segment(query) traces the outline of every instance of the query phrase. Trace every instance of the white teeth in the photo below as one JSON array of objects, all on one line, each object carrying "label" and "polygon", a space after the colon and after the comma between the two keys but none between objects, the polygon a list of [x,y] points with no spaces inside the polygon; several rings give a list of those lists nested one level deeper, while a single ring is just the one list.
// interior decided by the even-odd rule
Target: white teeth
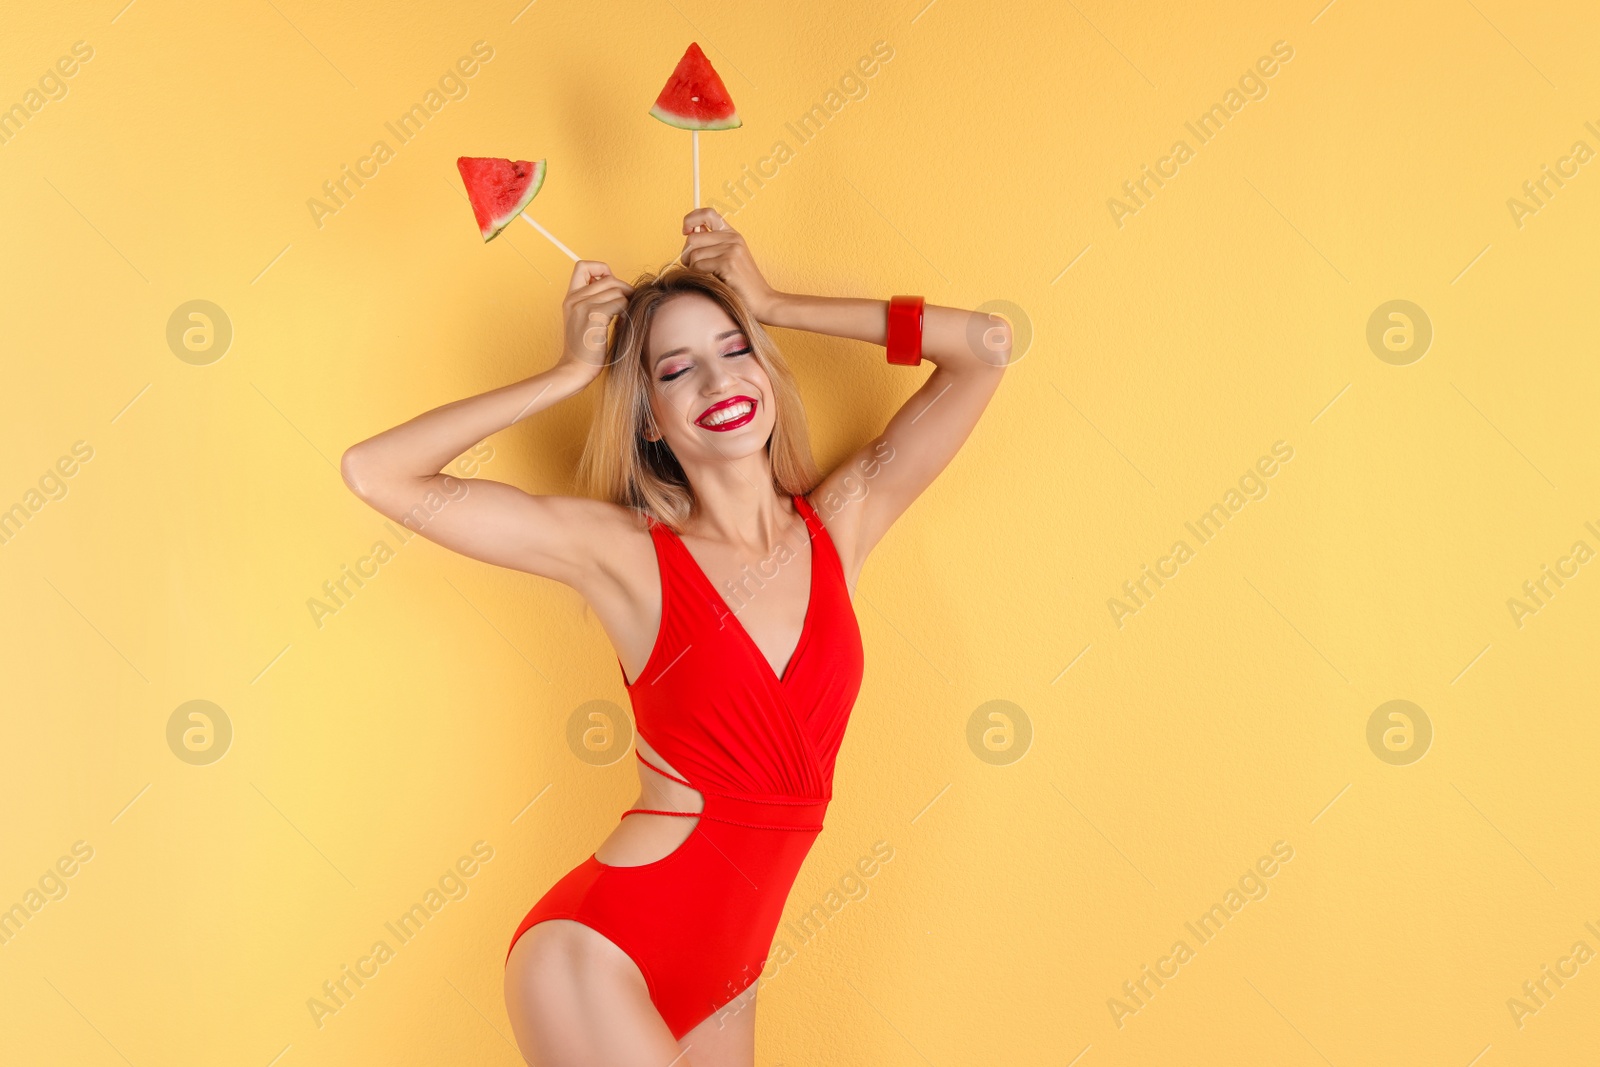
[{"label": "white teeth", "polygon": [[742,417],[747,414],[754,408],[750,402],[742,402],[731,407],[723,409],[712,416],[703,420],[702,424],[708,426],[716,426]]}]

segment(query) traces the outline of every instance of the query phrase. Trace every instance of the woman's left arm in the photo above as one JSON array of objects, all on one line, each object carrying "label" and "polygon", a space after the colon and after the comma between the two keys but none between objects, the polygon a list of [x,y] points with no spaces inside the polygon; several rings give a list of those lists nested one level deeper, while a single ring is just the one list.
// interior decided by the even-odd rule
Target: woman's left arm
[{"label": "woman's left arm", "polygon": [[[888,530],[954,458],[978,422],[999,385],[1011,353],[1011,329],[1003,319],[956,308],[925,304],[922,358],[934,364],[934,371],[889,420],[885,429],[826,476],[812,497],[840,554],[852,587],[866,558]],[[885,345],[888,301],[780,293],[767,324]]]},{"label": "woman's left arm", "polygon": [[[934,364],[934,371],[890,420],[882,434],[868,442],[827,475],[811,496],[838,550],[852,588],[866,558],[887,531],[950,462],[973,430],[998,386],[1011,357],[1011,327],[1001,317],[927,303],[924,308],[923,359]],[[745,242],[713,209],[701,208],[685,217],[686,248],[682,258],[692,265],[712,270],[739,292],[761,323],[852,339],[883,346],[887,339],[887,301],[780,293],[766,285]]]}]

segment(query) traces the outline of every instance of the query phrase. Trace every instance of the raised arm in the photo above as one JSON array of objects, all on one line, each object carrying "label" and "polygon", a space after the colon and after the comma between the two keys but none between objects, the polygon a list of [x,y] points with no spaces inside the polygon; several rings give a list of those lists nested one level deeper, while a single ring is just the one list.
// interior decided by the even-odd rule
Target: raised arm
[{"label": "raised arm", "polygon": [[[1001,318],[960,309],[929,304],[925,306],[922,356],[936,369],[890,420],[882,434],[865,444],[824,478],[813,496],[853,584],[867,556],[892,525],[945,468],[969,436],[998,387],[1011,353],[1011,327]],[[740,292],[762,323],[885,345],[888,301],[781,293],[771,289],[763,279],[744,240],[712,209],[702,208],[685,216],[686,261],[715,271]],[[829,500],[849,501],[835,510]]]},{"label": "raised arm", "polygon": [[604,546],[621,534],[630,517],[622,507],[584,498],[532,495],[517,487],[487,479],[463,479],[441,472],[445,465],[477,442],[581,391],[597,376],[603,363],[606,325],[623,307],[631,289],[600,262],[578,262],[563,305],[565,332],[562,356],[552,368],[516,383],[440,406],[346,449],[340,469],[347,486],[374,509],[446,547],[476,559],[537,574],[583,588],[602,560]]}]

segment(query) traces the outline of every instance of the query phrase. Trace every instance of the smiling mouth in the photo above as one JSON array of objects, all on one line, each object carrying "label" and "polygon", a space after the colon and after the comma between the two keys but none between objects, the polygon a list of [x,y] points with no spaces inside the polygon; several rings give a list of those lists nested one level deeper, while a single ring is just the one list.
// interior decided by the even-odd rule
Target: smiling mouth
[{"label": "smiling mouth", "polygon": [[712,406],[705,411],[694,421],[698,427],[716,432],[724,432],[744,426],[753,420],[757,404],[756,400],[747,396],[736,396]]}]

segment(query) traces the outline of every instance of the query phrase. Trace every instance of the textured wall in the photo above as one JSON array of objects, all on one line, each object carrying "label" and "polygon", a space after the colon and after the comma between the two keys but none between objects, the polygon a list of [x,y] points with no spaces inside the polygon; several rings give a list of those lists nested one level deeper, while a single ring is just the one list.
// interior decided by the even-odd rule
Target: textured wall
[{"label": "textured wall", "polygon": [[[723,73],[746,125],[703,137],[704,182],[781,289],[1007,307],[1032,339],[967,450],[879,548],[857,590],[869,671],[840,760],[831,817],[789,905],[830,915],[771,970],[761,995],[761,1064],[1549,1064],[1600,1059],[1600,864],[1594,852],[1600,517],[1594,331],[1600,118],[1593,5],[1482,0],[1410,3],[835,3],[775,8],[705,2],[430,4],[104,1],[8,11],[1,69],[0,180],[8,215],[1,271],[0,509],[0,635],[5,651],[0,907],[15,904],[0,950],[0,1061],[19,1064],[515,1064],[499,989],[508,937],[532,901],[606,834],[636,789],[624,724],[597,756],[571,724],[624,692],[602,632],[568,590],[398,537],[338,480],[341,449],[426,408],[536,372],[553,360],[567,260],[524,225],[482,246],[453,172],[457,154],[549,158],[536,216],[567,243],[629,275],[675,255],[690,193],[687,136],[645,116],[679,52],[697,39]],[[818,455],[832,462],[873,433],[920,379],[864,345],[782,334],[809,401]],[[585,396],[486,441],[460,468],[546,492],[566,491],[590,409]],[[869,880],[848,875],[879,841],[894,851]],[[405,941],[387,927],[417,903],[430,918]],[[386,125],[430,102],[425,125],[402,140]],[[809,138],[790,127],[816,104],[827,118]]]}]

